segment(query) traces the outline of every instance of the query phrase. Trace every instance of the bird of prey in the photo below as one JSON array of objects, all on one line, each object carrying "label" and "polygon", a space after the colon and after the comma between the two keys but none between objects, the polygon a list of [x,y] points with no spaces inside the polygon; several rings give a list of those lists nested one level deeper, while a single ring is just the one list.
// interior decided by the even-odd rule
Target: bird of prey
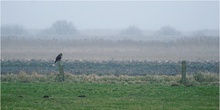
[{"label": "bird of prey", "polygon": [[60,61],[62,57],[62,53],[61,53],[56,57],[55,62],[56,63],[58,61]]}]

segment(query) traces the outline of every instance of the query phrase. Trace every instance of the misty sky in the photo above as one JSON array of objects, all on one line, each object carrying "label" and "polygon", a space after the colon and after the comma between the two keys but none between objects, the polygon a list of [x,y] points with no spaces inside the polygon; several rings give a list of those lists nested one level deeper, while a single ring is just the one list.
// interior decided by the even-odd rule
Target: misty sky
[{"label": "misty sky", "polygon": [[155,1],[157,2],[149,1],[109,1],[108,2],[102,1],[39,1],[1,1],[1,25],[12,24],[18,24],[24,26],[25,28],[38,29],[43,29],[51,26],[55,21],[60,20],[66,20],[73,23],[77,29],[122,29],[134,25],[142,29],[151,30],[157,30],[164,26],[170,26],[183,31],[195,30],[208,29],[219,29],[219,2],[217,1],[212,2],[208,1],[168,1]]}]

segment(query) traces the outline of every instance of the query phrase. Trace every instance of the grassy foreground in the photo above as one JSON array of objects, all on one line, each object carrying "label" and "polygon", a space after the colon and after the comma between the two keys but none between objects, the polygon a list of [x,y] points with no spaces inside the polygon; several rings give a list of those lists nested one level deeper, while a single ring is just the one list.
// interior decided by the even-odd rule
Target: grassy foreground
[{"label": "grassy foreground", "polygon": [[33,83],[7,82],[3,82],[1,85],[1,110],[14,110],[12,109],[21,110],[55,110],[53,109],[61,110],[59,109],[68,110],[219,110],[219,87],[217,86],[206,85],[198,86],[192,86],[188,87],[180,85],[181,86],[173,86],[158,84],[105,84],[83,83],[76,83],[66,82],[62,83],[54,82],[37,82]]}]

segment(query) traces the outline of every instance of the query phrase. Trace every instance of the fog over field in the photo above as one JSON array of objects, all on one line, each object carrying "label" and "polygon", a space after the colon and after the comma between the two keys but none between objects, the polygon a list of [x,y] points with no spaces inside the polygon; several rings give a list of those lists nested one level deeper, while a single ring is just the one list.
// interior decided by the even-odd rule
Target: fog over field
[{"label": "fog over field", "polygon": [[63,60],[97,60],[101,61],[106,60],[117,60],[122,61],[126,60],[153,61],[168,61],[166,60],[177,61],[185,60],[192,61],[219,61],[219,19],[218,2],[216,1],[191,2],[187,1],[177,2],[164,1],[164,2],[156,1],[158,2],[142,1],[122,2],[110,1],[106,2],[102,1],[90,2],[86,1],[82,2],[70,1],[63,2],[59,1],[41,1],[37,2],[19,1],[9,1],[11,2],[3,1],[1,5],[1,60],[9,60],[13,59],[18,60],[29,60],[33,59],[38,60],[53,60],[59,53],[63,53]]},{"label": "fog over field", "polygon": [[[32,59],[53,60],[61,51],[64,55],[63,59],[66,60],[139,60],[141,61],[146,60],[150,61],[159,60],[164,60],[179,61],[183,60],[196,61],[208,61],[206,60],[218,61],[219,55],[219,36],[207,36],[203,35],[197,36],[179,36],[179,38],[173,38],[169,40],[170,36],[164,35],[153,35],[149,37],[169,37],[166,39],[160,39],[152,38],[151,40],[145,39],[149,36],[143,35],[131,35],[135,37],[133,39],[129,36],[119,34],[119,35],[105,35],[89,37],[81,33],[77,33],[77,35],[73,35],[73,39],[71,35],[50,35],[52,36],[44,35],[37,35],[28,39],[28,37],[32,35],[24,35],[18,36],[14,35],[6,36],[2,36],[2,43],[1,54],[2,59],[17,59],[28,60]],[[115,37],[119,39],[111,39],[111,37]],[[60,38],[56,38],[60,36],[64,36]],[[40,36],[39,39],[35,36]],[[103,38],[100,37],[103,36]]]}]

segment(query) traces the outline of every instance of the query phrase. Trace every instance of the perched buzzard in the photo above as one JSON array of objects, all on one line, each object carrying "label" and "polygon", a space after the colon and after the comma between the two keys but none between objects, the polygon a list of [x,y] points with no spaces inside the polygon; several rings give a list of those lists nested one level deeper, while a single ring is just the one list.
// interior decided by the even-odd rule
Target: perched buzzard
[{"label": "perched buzzard", "polygon": [[60,53],[56,58],[55,63],[58,61],[60,61],[62,57],[62,53]]}]

